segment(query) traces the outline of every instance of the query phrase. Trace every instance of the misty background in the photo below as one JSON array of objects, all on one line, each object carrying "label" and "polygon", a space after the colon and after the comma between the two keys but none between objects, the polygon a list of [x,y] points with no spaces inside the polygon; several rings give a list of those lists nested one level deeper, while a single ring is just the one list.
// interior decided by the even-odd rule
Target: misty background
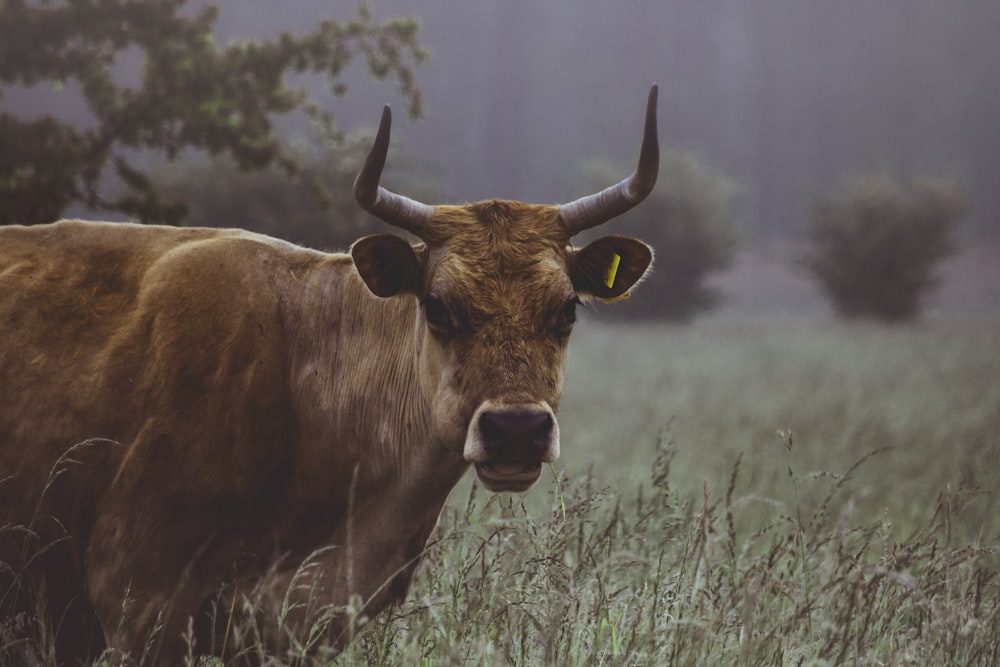
[{"label": "misty background", "polygon": [[[349,92],[342,98],[322,91],[323,79],[309,82],[317,98],[334,112],[342,130],[374,125],[384,102],[395,106],[394,139],[435,178],[449,203],[500,197],[542,203],[565,201],[587,192],[580,176],[580,162],[597,157],[621,166],[623,178],[637,158],[645,96],[651,83],[659,82],[661,145],[692,152],[739,183],[740,192],[734,208],[743,234],[737,265],[715,278],[731,308],[753,310],[767,302],[794,310],[822,303],[807,280],[796,276],[789,262],[815,199],[839,193],[846,178],[876,167],[902,179],[924,176],[952,178],[967,195],[972,209],[960,228],[961,252],[945,269],[946,283],[934,301],[979,310],[1000,306],[1000,4],[992,0],[857,0],[641,1],[606,3],[570,1],[472,0],[468,2],[374,0],[374,17],[414,16],[422,23],[420,40],[432,58],[416,72],[425,98],[425,117],[409,122],[394,84],[373,82],[360,64],[348,75]],[[356,6],[350,1],[297,0],[280,4],[261,0],[219,0],[219,40],[272,37],[281,31],[303,32],[322,18],[347,18]],[[1,103],[21,115],[48,113],[85,122],[86,111],[68,91],[7,91]],[[304,119],[291,117],[281,125],[290,134],[308,137]],[[618,233],[630,233],[626,219],[613,223]]]}]

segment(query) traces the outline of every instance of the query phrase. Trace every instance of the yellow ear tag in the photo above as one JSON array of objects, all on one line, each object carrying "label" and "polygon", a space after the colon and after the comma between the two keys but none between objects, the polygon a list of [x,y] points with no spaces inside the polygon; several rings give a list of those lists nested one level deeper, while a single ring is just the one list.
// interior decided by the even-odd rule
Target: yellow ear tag
[{"label": "yellow ear tag", "polygon": [[[612,288],[620,265],[621,256],[617,253],[613,253],[611,263],[605,275],[605,284],[608,288]],[[627,299],[630,297],[630,293],[627,292],[615,297],[603,299],[604,303],[608,304]]]},{"label": "yellow ear tag", "polygon": [[605,275],[605,283],[608,288],[613,287],[614,283],[620,263],[621,258],[619,254],[613,252],[611,263]]}]

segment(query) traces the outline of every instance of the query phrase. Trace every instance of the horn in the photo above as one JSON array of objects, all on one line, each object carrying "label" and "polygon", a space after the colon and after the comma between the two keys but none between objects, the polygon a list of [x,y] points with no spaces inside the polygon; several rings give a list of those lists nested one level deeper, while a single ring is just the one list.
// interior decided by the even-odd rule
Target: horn
[{"label": "horn", "polygon": [[404,229],[418,236],[423,232],[434,213],[434,207],[391,192],[379,185],[388,150],[391,126],[391,111],[389,105],[385,105],[378,131],[372,148],[355,180],[353,188],[355,199],[363,209],[387,223]]},{"label": "horn", "polygon": [[637,168],[629,177],[617,184],[599,192],[560,206],[560,215],[564,229],[572,236],[583,230],[597,226],[627,211],[642,201],[652,191],[657,178],[659,166],[659,152],[656,115],[658,86],[653,84],[648,96],[643,139]]}]

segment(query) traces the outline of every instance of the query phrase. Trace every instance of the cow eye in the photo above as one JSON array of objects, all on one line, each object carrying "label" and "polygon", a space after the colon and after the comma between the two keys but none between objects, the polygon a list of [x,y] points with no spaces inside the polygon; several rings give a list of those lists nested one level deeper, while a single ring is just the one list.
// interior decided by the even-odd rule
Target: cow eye
[{"label": "cow eye", "polygon": [[441,335],[446,335],[454,332],[455,326],[450,313],[444,303],[439,298],[432,296],[426,296],[422,303],[424,310],[424,315],[427,322],[432,331]]},{"label": "cow eye", "polygon": [[574,296],[563,305],[556,322],[555,330],[558,335],[565,336],[569,335],[576,320],[576,308],[580,301],[578,297]]}]

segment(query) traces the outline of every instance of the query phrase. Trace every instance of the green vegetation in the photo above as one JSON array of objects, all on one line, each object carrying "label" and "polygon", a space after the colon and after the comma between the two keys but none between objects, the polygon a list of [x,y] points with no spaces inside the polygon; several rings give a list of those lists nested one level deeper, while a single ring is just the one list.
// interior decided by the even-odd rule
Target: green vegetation
[{"label": "green vegetation", "polygon": [[871,173],[856,179],[839,201],[820,201],[814,208],[809,230],[810,252],[801,262],[819,285],[839,315],[846,318],[867,318],[893,322],[912,320],[920,314],[924,297],[938,282],[935,270],[940,262],[955,252],[955,226],[969,208],[965,198],[953,183],[937,180],[918,180],[902,185],[886,173]]},{"label": "green vegetation", "polygon": [[524,496],[488,495],[467,479],[455,490],[405,603],[371,620],[357,613],[355,642],[327,664],[415,665],[880,664],[991,665],[1000,662],[1000,370],[1000,318],[930,319],[919,326],[889,328],[811,320],[707,319],[685,328],[647,326],[627,328],[582,321],[574,335],[564,402],[560,411],[564,455],[540,485]]},{"label": "green vegetation", "polygon": [[[241,40],[220,47],[213,33],[219,9],[211,3],[188,8],[186,0],[87,0],[65,3],[5,0],[0,6],[0,87],[48,85],[71,101],[83,98],[92,122],[76,125],[49,115],[27,120],[6,112],[0,113],[0,224],[54,222],[71,203],[79,202],[93,210],[115,211],[148,222],[178,222],[186,216],[183,202],[166,201],[144,167],[141,151],[173,159],[186,148],[229,157],[241,170],[255,170],[276,164],[288,175],[299,169],[294,156],[285,150],[273,126],[274,119],[297,111],[312,120],[324,136],[339,137],[332,113],[320,108],[302,81],[302,74],[321,75],[336,95],[346,94],[343,72],[353,60],[363,60],[373,78],[396,80],[412,114],[420,112],[422,101],[413,70],[428,55],[417,43],[418,22],[402,17],[375,24],[368,2],[360,0],[349,19],[321,21],[311,33],[295,36],[284,32],[270,40]],[[124,191],[110,198],[103,193],[112,173]],[[129,68],[141,65],[135,84],[127,82]],[[52,106],[67,106],[66,98]]]}]

